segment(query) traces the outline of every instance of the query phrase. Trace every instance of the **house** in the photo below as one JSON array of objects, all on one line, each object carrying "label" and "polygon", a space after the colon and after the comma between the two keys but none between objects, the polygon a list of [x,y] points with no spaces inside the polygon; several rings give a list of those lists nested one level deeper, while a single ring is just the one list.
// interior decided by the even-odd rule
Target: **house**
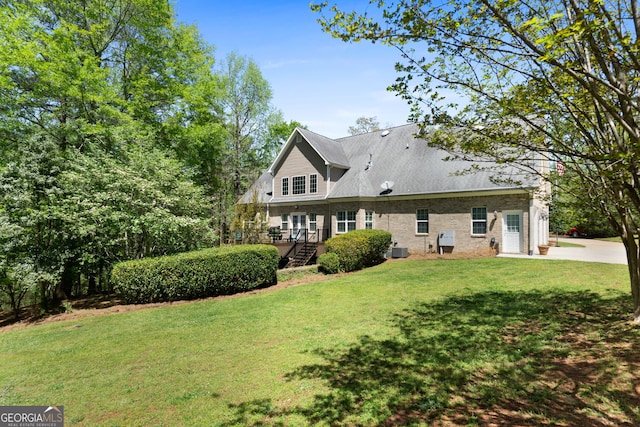
[{"label": "house", "polygon": [[[445,252],[467,253],[492,250],[509,253],[535,253],[538,244],[548,241],[548,209],[544,201],[544,194],[550,191],[537,176],[528,176],[526,185],[500,184],[491,179],[492,173],[483,170],[472,174],[460,174],[472,164],[461,160],[446,160],[448,153],[428,145],[428,137],[417,137],[419,129],[414,123],[380,131],[336,139],[331,139],[305,129],[296,128],[272,164],[238,203],[250,203],[256,199],[266,207],[269,224],[284,241],[308,241],[321,242],[330,237],[356,229],[382,229],[392,233],[394,245],[410,253]],[[523,174],[512,168],[501,173]],[[541,159],[539,164],[542,171],[546,170],[546,162]]]}]

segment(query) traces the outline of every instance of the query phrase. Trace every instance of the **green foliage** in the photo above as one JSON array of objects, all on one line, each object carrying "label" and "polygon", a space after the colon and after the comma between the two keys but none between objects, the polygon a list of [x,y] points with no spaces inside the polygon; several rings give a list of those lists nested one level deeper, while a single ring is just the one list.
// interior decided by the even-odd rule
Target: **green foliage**
[{"label": "green foliage", "polygon": [[[579,184],[571,187],[573,197],[604,217],[624,242],[630,267],[630,277],[636,321],[640,319],[640,251],[634,236],[640,228],[640,131],[638,126],[640,81],[639,16],[636,0],[618,2],[515,0],[492,2],[480,0],[453,0],[443,7],[441,2],[429,0],[409,0],[398,2],[374,2],[379,11],[366,10],[347,12],[326,2],[310,5],[313,11],[323,14],[319,21],[325,31],[344,41],[369,41],[397,47],[403,57],[395,66],[400,75],[390,88],[412,105],[412,120],[423,124],[425,128],[440,130],[428,144],[450,151],[451,157],[473,161],[497,179],[522,182],[521,178],[511,176],[522,172],[532,174],[544,184],[563,186],[563,180],[572,174]],[[555,173],[547,167],[549,160],[562,160],[566,174]],[[519,170],[510,173],[497,165],[516,165]]]},{"label": "green foliage", "polygon": [[[0,195],[0,264],[4,265],[8,282],[0,288],[0,293],[9,294],[9,299],[20,302],[14,289],[34,288],[38,283],[46,298],[51,297],[64,278],[83,274],[87,277],[97,277],[116,261],[188,251],[212,244],[213,238],[209,225],[206,200],[199,188],[184,177],[182,165],[161,151],[133,144],[122,147],[117,157],[99,151],[87,153],[71,150],[63,150],[47,136],[35,136],[25,141],[19,150],[12,151],[11,162],[0,173],[0,187],[4,189]],[[61,290],[70,297],[72,283],[67,281]],[[128,138],[144,143],[144,136],[131,133]]]},{"label": "green foliage", "polygon": [[160,150],[135,148],[120,153],[128,159],[126,163],[112,157],[96,154],[92,156],[78,155],[73,164],[60,176],[66,192],[59,202],[65,225],[71,238],[76,240],[84,263],[103,263],[110,264],[118,260],[155,256],[192,250],[212,244],[214,239],[208,224],[207,202],[202,190],[184,177],[181,164]]},{"label": "green foliage", "polygon": [[558,179],[558,184],[554,189],[553,199],[550,205],[550,231],[562,234],[574,227],[584,231],[590,237],[606,237],[615,236],[616,234],[610,223],[600,209],[595,209],[592,202],[585,203],[584,198],[576,198],[575,194],[579,191],[580,183],[573,172],[568,172]]},{"label": "green foliage", "polygon": [[338,256],[341,270],[346,272],[353,271],[378,264],[384,260],[384,255],[391,244],[392,235],[389,232],[381,230],[372,230],[364,229],[362,230],[354,230],[329,239],[325,242],[325,246],[327,253],[334,253]]},{"label": "green foliage", "polygon": [[115,265],[112,274],[115,292],[128,303],[147,303],[151,302],[185,300],[237,293],[273,285],[278,281],[276,275],[279,256],[277,248],[266,245],[244,245],[209,249],[175,255],[122,262]]},{"label": "green foliage", "polygon": [[269,165],[273,157],[273,142],[270,128],[282,121],[281,115],[274,111],[270,104],[272,96],[270,84],[265,80],[256,63],[252,60],[232,52],[221,65],[216,77],[218,86],[222,89],[220,101],[222,116],[227,124],[222,135],[222,159],[218,165],[220,171],[217,191],[214,193],[217,200],[214,216],[221,235],[225,233],[233,219],[233,206],[265,168]]},{"label": "green foliage", "polygon": [[[21,296],[16,290],[39,283],[49,296],[60,285],[70,291],[73,278],[105,277],[115,261],[183,252],[214,244],[212,222],[219,219],[225,226],[236,197],[262,168],[273,147],[261,149],[271,111],[271,90],[254,63],[245,59],[231,60],[228,73],[214,69],[213,49],[204,42],[195,27],[177,23],[172,3],[166,0],[152,1],[143,0],[74,2],[39,0],[0,5],[0,232],[0,266],[5,292]],[[283,119],[279,116],[268,124],[276,127]]]},{"label": "green foliage", "polygon": [[244,204],[236,204],[235,209],[235,217],[232,224],[232,232],[240,232],[242,236],[242,242],[251,244],[260,243],[265,237],[268,227],[268,221],[265,214],[264,205],[259,201],[259,197],[257,190],[253,192],[251,202]]},{"label": "green foliage", "polygon": [[318,258],[318,269],[326,274],[336,274],[340,272],[340,259],[337,253],[329,252],[321,254]]},{"label": "green foliage", "polygon": [[[273,155],[282,118],[270,108],[271,90],[254,62],[233,56],[228,69],[214,69],[213,48],[203,41],[196,27],[177,23],[173,6],[168,0],[140,0],[73,2],[63,0],[0,2],[0,274],[3,278],[0,291],[7,300],[21,301],[25,289],[38,291],[44,297],[95,290],[109,290],[107,278],[113,262],[183,252],[213,245],[220,238],[212,232],[215,221],[227,232],[234,202]],[[265,136],[272,125],[271,141]]]}]

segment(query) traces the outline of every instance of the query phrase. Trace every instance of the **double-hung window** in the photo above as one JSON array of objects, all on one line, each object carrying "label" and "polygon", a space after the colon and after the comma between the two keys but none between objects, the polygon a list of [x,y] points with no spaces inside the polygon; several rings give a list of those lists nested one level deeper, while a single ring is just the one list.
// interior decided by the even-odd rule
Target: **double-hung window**
[{"label": "double-hung window", "polygon": [[288,231],[289,227],[289,218],[288,214],[282,214],[281,217],[281,230],[284,231]]},{"label": "double-hung window", "polygon": [[288,177],[284,177],[283,179],[282,177],[282,184],[281,191],[283,196],[287,196],[289,193],[289,179]]},{"label": "double-hung window", "polygon": [[336,213],[337,225],[337,233],[343,233],[357,229],[356,228],[356,211],[339,211]]},{"label": "double-hung window", "polygon": [[293,177],[292,178],[292,194],[296,195],[305,194],[306,190],[306,176],[295,176]]},{"label": "double-hung window", "polygon": [[373,229],[373,222],[374,212],[372,211],[365,211],[365,229]]},{"label": "double-hung window", "polygon": [[316,194],[318,191],[318,175],[316,174],[310,174],[309,177],[309,193],[312,194]]},{"label": "double-hung window", "polygon": [[473,207],[472,210],[472,235],[479,235],[486,234],[487,230],[487,207]]},{"label": "double-hung window", "polygon": [[416,214],[416,234],[429,234],[429,209],[417,209]]}]

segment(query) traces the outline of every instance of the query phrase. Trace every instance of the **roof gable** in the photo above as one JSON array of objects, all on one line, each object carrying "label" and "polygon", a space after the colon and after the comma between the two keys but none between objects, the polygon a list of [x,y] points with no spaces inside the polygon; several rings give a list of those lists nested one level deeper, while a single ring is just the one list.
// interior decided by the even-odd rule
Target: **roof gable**
[{"label": "roof gable", "polygon": [[287,153],[290,153],[290,148],[293,144],[297,144],[303,141],[307,143],[320,157],[327,165],[343,169],[349,169],[349,162],[342,145],[336,141],[302,128],[296,128],[287,141],[270,167],[269,172],[273,173],[286,159]]}]

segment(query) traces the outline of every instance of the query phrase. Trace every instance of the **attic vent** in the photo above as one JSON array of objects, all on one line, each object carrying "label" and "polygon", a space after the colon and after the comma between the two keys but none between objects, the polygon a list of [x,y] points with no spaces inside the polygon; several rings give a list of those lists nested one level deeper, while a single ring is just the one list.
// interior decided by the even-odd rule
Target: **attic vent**
[{"label": "attic vent", "polygon": [[384,137],[388,135],[389,135],[390,131],[388,130],[384,130],[381,134],[382,137]]},{"label": "attic vent", "polygon": [[302,142],[302,136],[298,134],[297,136],[296,134],[295,142],[298,143]]}]

